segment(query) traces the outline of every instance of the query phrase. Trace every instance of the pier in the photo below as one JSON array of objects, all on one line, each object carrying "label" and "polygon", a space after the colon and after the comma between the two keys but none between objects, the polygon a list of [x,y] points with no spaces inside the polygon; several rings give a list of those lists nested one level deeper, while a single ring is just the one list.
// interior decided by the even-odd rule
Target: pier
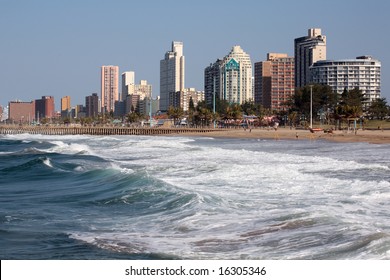
[{"label": "pier", "polygon": [[0,126],[0,134],[30,134],[53,135],[170,135],[175,134],[198,133],[204,133],[218,131],[224,131],[220,129],[206,128],[165,128],[157,127],[158,128],[149,127],[94,127],[48,126]]}]

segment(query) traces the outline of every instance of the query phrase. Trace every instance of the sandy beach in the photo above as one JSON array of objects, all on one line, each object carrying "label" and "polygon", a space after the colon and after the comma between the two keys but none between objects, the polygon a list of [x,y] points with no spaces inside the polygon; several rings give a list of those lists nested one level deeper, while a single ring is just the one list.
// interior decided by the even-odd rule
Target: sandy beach
[{"label": "sandy beach", "polygon": [[324,133],[323,131],[312,133],[308,130],[299,130],[287,128],[279,128],[275,131],[274,129],[255,128],[257,129],[235,129],[211,132],[208,132],[203,134],[195,133],[185,133],[188,135],[210,137],[239,138],[252,138],[263,139],[286,140],[306,140],[315,141],[321,139],[336,142],[365,142],[375,144],[390,144],[390,130],[357,130],[356,133],[353,131],[333,131],[333,133]]}]

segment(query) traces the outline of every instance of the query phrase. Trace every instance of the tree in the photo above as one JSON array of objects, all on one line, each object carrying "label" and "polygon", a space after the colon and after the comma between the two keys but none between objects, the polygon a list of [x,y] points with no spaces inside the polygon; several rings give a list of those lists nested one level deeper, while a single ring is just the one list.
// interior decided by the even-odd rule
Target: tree
[{"label": "tree", "polygon": [[366,99],[362,93],[358,88],[354,88],[356,89],[350,90],[344,89],[343,93],[341,95],[341,99],[337,109],[337,113],[342,119],[342,117],[347,118],[358,118],[362,116],[363,112],[363,102],[367,100]]},{"label": "tree", "polygon": [[320,110],[325,111],[329,110],[333,111],[337,105],[338,99],[338,95],[332,91],[332,88],[327,85],[314,84],[316,85],[308,85],[301,88],[297,88],[294,94],[291,98],[286,104],[290,107],[290,111],[296,111],[300,114],[303,114],[307,116],[310,114],[310,109],[311,93],[312,91],[312,98],[313,112],[315,116]]},{"label": "tree", "polygon": [[168,108],[168,112],[167,112],[169,117],[174,119],[174,124],[176,124],[178,119],[180,119],[184,116],[184,112],[182,108],[180,107],[175,107],[171,106]]},{"label": "tree", "polygon": [[368,109],[368,113],[371,118],[379,119],[382,120],[387,116],[389,115],[389,107],[387,104],[386,98],[380,98],[373,100],[373,101]]},{"label": "tree", "polygon": [[195,109],[194,103],[191,95],[189,102],[189,111],[192,111],[192,113]]},{"label": "tree", "polygon": [[341,95],[341,100],[340,105],[355,106],[359,107],[362,111],[363,109],[363,103],[367,100],[362,92],[362,91],[357,88],[352,89],[354,90],[350,90],[344,89],[343,93]]},{"label": "tree", "polygon": [[126,115],[126,118],[127,122],[131,123],[138,122],[140,118],[139,114],[133,111]]},{"label": "tree", "polygon": [[248,116],[250,115],[254,115],[256,113],[256,109],[257,109],[255,104],[253,102],[249,102],[247,101],[241,105],[241,108],[244,113]]}]

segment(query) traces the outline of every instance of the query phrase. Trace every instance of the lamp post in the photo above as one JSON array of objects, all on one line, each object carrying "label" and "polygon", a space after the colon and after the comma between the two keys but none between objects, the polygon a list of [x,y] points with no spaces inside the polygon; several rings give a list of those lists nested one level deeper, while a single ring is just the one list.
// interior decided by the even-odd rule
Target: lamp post
[{"label": "lamp post", "polygon": [[151,95],[149,101],[149,117],[150,127],[152,127],[152,103],[153,99]]},{"label": "lamp post", "polygon": [[310,128],[312,128],[312,113],[313,115],[312,109],[313,111],[312,104],[313,106],[312,101],[312,91],[313,85],[310,85]]},{"label": "lamp post", "polygon": [[214,117],[213,115],[214,121],[214,130],[216,127],[216,122],[215,118],[216,104],[215,105],[216,101],[216,97],[215,86],[216,86],[215,77],[213,77],[213,83],[214,81],[213,85],[214,83],[213,88],[213,111]]}]

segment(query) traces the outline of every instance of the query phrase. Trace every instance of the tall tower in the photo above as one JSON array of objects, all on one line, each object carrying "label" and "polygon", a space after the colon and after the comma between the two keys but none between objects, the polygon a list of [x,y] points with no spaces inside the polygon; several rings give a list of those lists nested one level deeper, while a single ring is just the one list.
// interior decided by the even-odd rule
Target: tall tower
[{"label": "tall tower", "polygon": [[223,63],[221,69],[221,75],[222,91],[220,94],[220,98],[226,100],[231,103],[236,103],[241,104],[247,101],[253,101],[252,80],[252,66],[250,56],[242,50],[241,46],[234,46],[229,54],[223,59]]},{"label": "tall tower", "polygon": [[93,118],[98,116],[99,110],[99,99],[97,93],[94,93],[90,96],[86,96],[85,102],[86,106],[86,113],[87,117],[91,117]]},{"label": "tall tower", "polygon": [[221,96],[221,69],[223,61],[220,59],[216,59],[218,60],[214,63],[210,64],[210,66],[206,67],[204,71],[204,84],[205,100],[207,105],[212,107],[214,103],[214,94],[216,98],[220,98]]},{"label": "tall tower", "polygon": [[310,82],[310,71],[309,67],[314,63],[321,60],[326,60],[326,36],[321,34],[321,29],[317,28],[313,28],[308,30],[308,36],[297,38],[294,40],[295,58],[295,87],[302,87],[306,85]]},{"label": "tall tower", "polygon": [[61,98],[61,117],[68,117],[71,110],[71,103],[70,96],[65,96]]},{"label": "tall tower", "polygon": [[172,44],[172,50],[167,52],[166,53],[164,59],[160,61],[160,111],[167,111],[169,106],[169,95],[171,92],[184,91],[185,71],[185,58],[183,54],[183,43],[174,41]]},{"label": "tall tower", "polygon": [[119,66],[101,66],[101,99],[102,113],[110,112],[115,110],[115,101],[118,101],[118,80]]},{"label": "tall tower", "polygon": [[127,71],[123,73],[122,74],[122,93],[121,100],[124,101],[126,100],[127,95],[134,94],[135,76],[135,72],[131,71]]},{"label": "tall tower", "polygon": [[290,57],[286,54],[274,53],[267,53],[267,61],[264,61],[255,63],[255,103],[261,104],[266,108],[279,111],[286,109],[285,104],[294,93],[295,88],[294,83],[294,58]]}]

